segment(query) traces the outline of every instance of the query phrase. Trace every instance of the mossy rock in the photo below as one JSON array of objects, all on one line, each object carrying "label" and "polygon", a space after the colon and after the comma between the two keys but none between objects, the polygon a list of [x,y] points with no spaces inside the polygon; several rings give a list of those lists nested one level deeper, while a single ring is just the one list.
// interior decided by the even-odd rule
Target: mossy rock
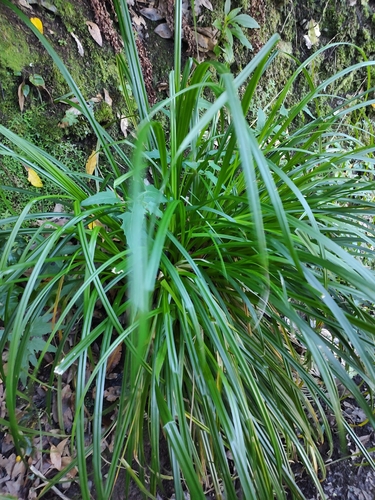
[{"label": "mossy rock", "polygon": [[[67,128],[59,127],[69,106],[59,103],[59,98],[69,93],[70,89],[53,61],[40,42],[24,23],[8,8],[0,3],[0,123],[61,160],[68,168],[79,169],[84,172],[85,160],[96,145],[96,139],[83,117],[75,126]],[[43,22],[44,34],[71,74],[83,95],[88,100],[100,94],[104,96],[104,88],[108,91],[113,101],[113,109],[104,102],[92,103],[96,119],[105,126],[111,125],[111,132],[117,140],[121,138],[121,131],[115,120],[116,112],[123,113],[124,104],[119,89],[119,83],[115,53],[110,45],[104,41],[102,48],[91,38],[85,20],[93,21],[93,13],[87,0],[77,0],[70,2],[59,0],[50,1],[57,9],[57,14],[33,4],[31,9],[23,9],[28,18],[37,17]],[[11,211],[16,214],[33,195],[55,192],[48,181],[42,190],[33,189],[28,182],[25,168],[12,159],[2,157],[0,173],[0,186],[8,186],[0,198],[0,216]],[[18,95],[18,89],[21,84],[28,86],[29,92],[24,101],[23,111],[21,112]],[[84,58],[79,55],[77,45],[71,33],[78,37],[85,51]],[[39,76],[44,80],[45,89],[32,84],[34,78]],[[47,208],[38,204],[34,210]],[[18,188],[17,193],[9,189]]]}]

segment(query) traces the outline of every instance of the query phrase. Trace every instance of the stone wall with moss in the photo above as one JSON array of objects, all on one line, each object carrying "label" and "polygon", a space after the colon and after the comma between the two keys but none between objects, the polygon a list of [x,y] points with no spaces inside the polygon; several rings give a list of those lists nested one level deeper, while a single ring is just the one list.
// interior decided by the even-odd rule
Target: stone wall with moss
[{"label": "stone wall with moss", "polygon": [[[60,126],[69,106],[57,101],[63,96],[69,95],[69,89],[57,67],[39,41],[11,10],[0,3],[0,122],[18,134],[37,145],[63,162],[71,169],[84,172],[85,164],[88,156],[96,144],[88,126],[82,117],[77,117],[74,124],[65,128]],[[113,108],[103,101],[92,103],[93,110],[98,121],[110,129],[115,138],[120,138],[120,129],[116,121],[113,109],[122,112],[123,103],[119,88],[116,59],[113,49],[104,41],[102,48],[92,39],[87,28],[86,21],[94,21],[89,1],[77,0],[73,2],[62,0],[55,0],[51,2],[57,9],[56,14],[38,5],[31,5],[32,9],[22,9],[29,18],[37,17],[42,21],[45,35],[68,69],[87,100],[103,94],[105,87],[113,101]],[[11,158],[0,157],[0,186],[18,188],[18,192],[1,188],[0,209],[0,216],[6,213],[16,214],[28,199],[34,195],[52,194],[53,190],[47,182],[42,189],[33,188],[28,182],[25,168]],[[18,89],[23,82],[30,87],[30,91],[25,100],[22,113],[19,106]],[[45,89],[31,85],[33,75],[40,75],[45,83]],[[70,33],[76,34],[84,49],[84,57],[79,55],[77,45]],[[45,210],[50,207],[40,202],[36,209]]]},{"label": "stone wall with moss", "polygon": [[[309,69],[315,84],[319,84],[330,74],[364,58],[355,46],[359,46],[370,60],[375,54],[375,3],[368,0],[279,0],[233,0],[231,8],[239,7],[257,20],[260,26],[260,30],[244,30],[254,49],[253,53],[236,43],[233,71],[238,72],[260,48],[273,33],[278,32],[282,38],[279,46],[281,53],[261,81],[254,106],[263,107],[275,97],[297,64],[286,53],[303,61],[321,46],[333,42],[346,42],[353,45],[341,45],[324,52]],[[0,3],[0,122],[65,162],[71,168],[83,171],[86,159],[95,145],[89,129],[83,119],[78,118],[75,124],[66,128],[58,127],[68,107],[56,101],[70,91],[57,68],[37,39],[10,10]],[[86,22],[95,20],[89,0],[53,0],[57,14],[33,3],[32,9],[22,9],[28,17],[38,17],[43,21],[45,35],[60,56],[87,99],[94,97],[106,88],[113,99],[112,109],[104,103],[93,103],[93,109],[99,121],[109,128],[115,138],[122,137],[116,115],[126,113],[119,88],[115,55],[107,41],[100,48],[89,34]],[[18,188],[18,192],[1,189],[0,216],[6,212],[17,213],[34,191],[37,195],[52,191],[48,184],[41,190],[36,190],[28,184],[24,167],[11,159],[1,157],[0,184]],[[146,43],[153,69],[155,87],[166,79],[173,62],[173,43],[154,34],[155,23],[148,23],[148,36]],[[365,88],[366,76],[363,70],[340,81],[332,91],[344,96],[357,93]],[[197,23],[202,26],[211,26],[214,20],[223,16],[225,0],[215,0],[213,13],[205,8]],[[321,33],[318,44],[308,48],[304,37],[307,33],[307,23],[312,20],[318,25]],[[18,88],[23,81],[30,86],[30,92],[25,101],[23,113],[19,109]],[[36,74],[44,78],[46,90],[30,85],[30,77]],[[307,89],[302,78],[293,90],[293,99],[297,98]],[[86,54],[81,58],[71,32],[78,36]],[[160,92],[159,99],[166,96]]]}]

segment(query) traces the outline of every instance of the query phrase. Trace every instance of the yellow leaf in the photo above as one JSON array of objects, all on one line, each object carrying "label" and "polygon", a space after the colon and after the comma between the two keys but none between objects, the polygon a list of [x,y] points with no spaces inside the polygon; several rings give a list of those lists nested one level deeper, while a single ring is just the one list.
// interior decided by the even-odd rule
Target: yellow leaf
[{"label": "yellow leaf", "polygon": [[30,18],[31,23],[43,34],[43,26],[42,22],[39,18],[33,17],[34,18]]},{"label": "yellow leaf", "polygon": [[94,150],[89,157],[86,164],[86,173],[90,175],[92,175],[94,172],[97,165],[98,159],[98,153]]},{"label": "yellow leaf", "polygon": [[28,172],[28,180],[31,184],[32,186],[40,188],[41,187],[43,187],[43,183],[38,174],[32,169],[28,167],[26,167]]},{"label": "yellow leaf", "polygon": [[372,103],[371,105],[374,109],[375,108],[375,104]]},{"label": "yellow leaf", "polygon": [[94,220],[94,221],[88,224],[88,229],[93,230],[94,228],[94,227],[98,226],[102,226],[102,225],[99,220]]}]

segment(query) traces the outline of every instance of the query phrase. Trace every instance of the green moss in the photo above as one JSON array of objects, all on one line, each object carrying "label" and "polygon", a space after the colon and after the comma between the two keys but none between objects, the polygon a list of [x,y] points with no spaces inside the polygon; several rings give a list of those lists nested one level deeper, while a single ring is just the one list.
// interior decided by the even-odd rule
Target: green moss
[{"label": "green moss", "polygon": [[77,6],[73,6],[73,4],[64,0],[54,0],[54,4],[68,31],[69,32],[74,31],[74,29],[79,23],[83,21],[81,12]]},{"label": "green moss", "polygon": [[7,70],[10,70],[14,72],[20,72],[24,67],[32,62],[31,57],[30,49],[27,42],[24,31],[18,26],[12,26],[8,23],[7,19],[0,14],[0,70],[2,73]]},{"label": "green moss", "polygon": [[104,124],[113,121],[114,117],[112,108],[106,102],[102,101],[97,108],[94,113],[95,119],[100,123]]}]

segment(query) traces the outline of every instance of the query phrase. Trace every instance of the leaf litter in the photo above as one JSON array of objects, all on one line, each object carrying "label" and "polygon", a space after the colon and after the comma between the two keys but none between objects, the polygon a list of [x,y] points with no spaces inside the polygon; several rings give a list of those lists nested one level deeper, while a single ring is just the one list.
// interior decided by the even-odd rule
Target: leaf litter
[{"label": "leaf litter", "polygon": [[[11,436],[6,433],[0,444],[0,492],[29,500],[36,498],[36,489],[41,486],[41,481],[47,482],[53,472],[62,470],[70,464],[74,458],[69,453],[69,438],[62,431],[69,433],[72,427],[74,411],[74,389],[72,384],[73,374],[71,371],[63,381],[62,389],[59,395],[55,392],[52,407],[53,422],[60,428],[52,428],[45,415],[39,416],[39,423],[45,432],[55,433],[55,438],[39,437],[33,439],[34,453],[25,464],[15,453]],[[327,493],[333,497],[351,500],[374,500],[363,486],[369,484],[375,492],[375,481],[370,475],[369,469],[363,464],[359,463],[356,454],[359,450],[351,448],[347,460],[329,464],[327,479],[323,484]],[[344,400],[342,406],[345,417],[350,424],[356,427],[356,432],[361,433],[360,438],[363,444],[370,448],[375,446],[374,430],[365,423],[363,411],[350,400]],[[148,28],[141,16],[155,22],[165,19],[167,27],[173,32],[172,0],[160,0],[158,8],[152,6],[139,11],[140,15],[133,13],[134,25],[143,28]],[[117,35],[111,24],[103,30],[102,25],[107,22],[105,14],[101,13],[98,0],[93,0],[92,4],[97,6],[96,13],[96,23],[87,22],[91,35],[98,45],[102,45],[102,30],[106,39],[118,50],[120,45],[116,40]],[[107,366],[107,378],[109,383],[102,396],[110,403],[116,400],[120,394],[121,386],[117,384],[118,376],[113,372],[121,359],[121,352],[115,352],[114,358]],[[211,27],[199,27],[195,36],[194,43],[198,44],[200,53],[211,51],[216,43],[216,34]],[[315,21],[311,20],[307,28],[309,41],[305,36],[306,46],[318,44],[320,35],[319,26]],[[184,36],[188,41],[192,30],[190,6],[184,2]],[[213,10],[210,0],[194,0],[195,15],[200,15],[202,8]],[[0,383],[0,418],[6,417],[4,384]],[[62,486],[65,491],[70,487],[78,471],[75,467],[66,474],[66,481]],[[357,483],[352,479],[345,487],[337,484],[346,477],[357,476]],[[127,118],[121,117],[121,129],[126,137],[128,127]],[[301,489],[305,490],[311,500],[315,500],[316,496],[311,496],[311,488],[301,482]],[[108,92],[104,89],[104,99],[111,107],[112,101]],[[24,102],[21,96],[23,88],[21,83],[18,92],[20,109]],[[35,474],[34,482],[30,484],[28,469]],[[68,111],[78,116],[81,112],[72,106]],[[55,493],[62,498],[68,498],[54,486]],[[109,450],[113,447],[113,441],[103,443]],[[24,415],[28,411],[20,405],[19,414]],[[43,398],[43,389],[39,387],[39,392]],[[98,102],[102,97],[91,98]],[[76,41],[79,54],[81,49]],[[340,468],[340,464],[345,464],[345,468]],[[346,474],[348,466],[351,472]],[[28,4],[37,3],[29,0]],[[133,6],[135,2],[127,2]],[[19,0],[20,4],[25,0]]]}]

